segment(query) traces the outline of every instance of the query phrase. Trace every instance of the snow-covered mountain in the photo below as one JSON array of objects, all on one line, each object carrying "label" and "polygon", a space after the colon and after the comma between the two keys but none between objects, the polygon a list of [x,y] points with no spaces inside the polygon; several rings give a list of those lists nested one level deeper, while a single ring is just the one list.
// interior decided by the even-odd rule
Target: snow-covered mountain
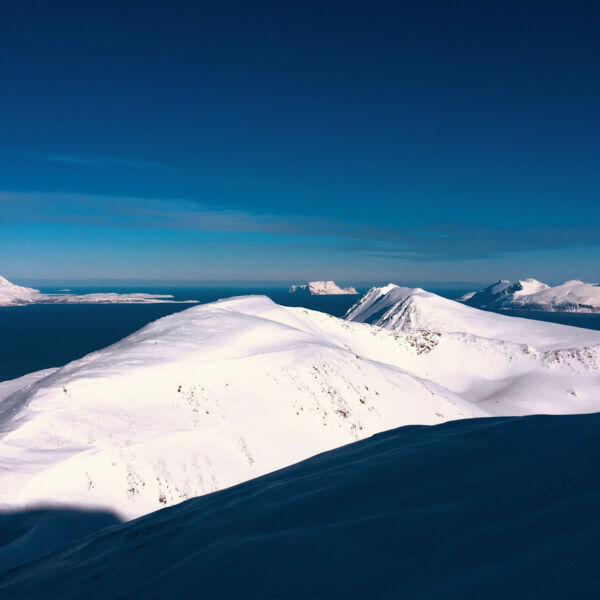
[{"label": "snow-covered mountain", "polygon": [[[176,302],[171,295],[139,293],[130,293],[126,294],[116,293],[104,293],[78,294],[67,293],[55,294],[43,294],[38,289],[16,286],[0,275],[0,306],[18,306],[32,304],[65,304],[69,303],[78,304],[134,304],[167,303]],[[197,301],[189,300],[184,303],[194,303]]]},{"label": "snow-covered mountain", "polygon": [[353,295],[358,294],[357,290],[353,287],[343,288],[339,287],[334,281],[315,281],[304,283],[306,284],[291,285],[288,293],[306,295]]},{"label": "snow-covered mountain", "polygon": [[200,306],[161,319],[114,345],[49,373],[22,378],[16,387],[11,383],[0,403],[0,455],[4,464],[0,474],[0,505],[4,508],[47,502],[108,508],[129,519],[191,497],[222,489],[327,450],[396,426],[413,423],[437,423],[451,419],[485,415],[485,411],[432,382],[408,373],[387,356],[386,344],[400,349],[403,343],[390,336],[382,345],[379,331],[301,308],[282,308],[265,297],[247,296]]},{"label": "snow-covered mountain", "polygon": [[[541,598],[599,598],[600,581],[597,575],[599,524],[596,515],[600,485],[598,470],[598,435],[600,415],[460,420],[433,427],[403,427],[338,449],[236,487],[162,510],[132,522],[108,527],[76,541],[86,528],[110,525],[113,515],[48,510],[41,525],[29,523],[40,512],[12,514],[0,522],[0,560],[12,561],[13,568],[0,573],[0,595],[4,600],[57,599],[238,598],[247,600],[317,598],[340,600],[375,598],[483,598],[495,600]],[[48,546],[50,531],[55,539],[72,542],[60,550]],[[53,550],[46,556],[27,564],[22,562]]]},{"label": "snow-covered mountain", "polygon": [[600,332],[507,317],[474,309],[420,290],[390,286],[370,292],[357,306],[370,321],[391,301],[393,310],[380,322],[392,330],[346,321],[306,309],[281,307],[264,297],[240,297],[196,307],[159,320],[118,343],[59,369],[0,384],[0,506],[5,509],[44,503],[65,503],[77,507],[102,507],[129,519],[194,496],[222,489],[383,430],[407,424],[433,424],[454,419],[490,415],[591,412],[600,410]]},{"label": "snow-covered mountain", "polygon": [[459,299],[470,306],[481,308],[518,309],[525,309],[552,312],[580,312],[585,313],[600,312],[600,287],[596,284],[587,283],[577,280],[568,281],[560,285],[553,287],[533,279],[525,279],[514,283],[504,280],[494,283],[480,291],[472,292]]},{"label": "snow-covered mountain", "polygon": [[349,309],[344,318],[349,321],[369,323],[388,330],[401,331],[431,330],[436,332],[459,333],[523,344],[530,344],[547,350],[568,345],[596,344],[600,339],[600,332],[539,321],[497,314],[467,306],[463,303],[445,298],[418,288],[408,288],[389,283],[387,286],[372,288],[353,306]]},{"label": "snow-covered mountain", "polygon": [[348,312],[346,319],[351,322],[363,322],[376,324],[382,333],[387,330],[395,333],[401,340],[414,339],[415,351],[413,355],[386,350],[387,360],[414,374],[431,380],[493,414],[500,415],[519,415],[537,413],[591,412],[600,409],[596,390],[600,383],[600,332],[528,319],[522,319],[479,310],[416,288],[404,288],[391,284],[382,288],[373,288]]}]

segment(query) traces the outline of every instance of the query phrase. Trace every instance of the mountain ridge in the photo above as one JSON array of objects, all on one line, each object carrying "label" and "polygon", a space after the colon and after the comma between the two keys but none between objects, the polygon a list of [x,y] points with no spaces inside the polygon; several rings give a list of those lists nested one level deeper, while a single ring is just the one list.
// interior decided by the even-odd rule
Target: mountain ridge
[{"label": "mountain ridge", "polygon": [[471,307],[516,310],[531,310],[547,312],[564,312],[595,313],[600,312],[600,288],[598,284],[586,283],[577,279],[568,281],[553,287],[531,278],[512,283],[506,280],[500,280],[481,290],[466,294],[458,299]]}]

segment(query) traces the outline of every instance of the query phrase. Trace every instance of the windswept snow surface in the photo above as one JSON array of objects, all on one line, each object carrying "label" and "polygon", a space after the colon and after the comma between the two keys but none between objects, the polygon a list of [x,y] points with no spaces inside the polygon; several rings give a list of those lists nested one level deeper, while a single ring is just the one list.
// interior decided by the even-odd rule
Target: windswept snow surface
[{"label": "windswept snow surface", "polygon": [[129,523],[104,529],[78,542],[0,576],[0,595],[4,600],[38,598],[74,599],[159,598],[263,599],[270,598],[321,598],[325,599],[406,598],[417,600],[440,598],[532,599],[599,598],[598,568],[600,529],[597,509],[600,498],[599,414],[591,415],[462,420],[433,427],[404,427],[346,446],[244,484],[169,508]]},{"label": "windswept snow surface", "polygon": [[429,380],[406,372],[401,356],[416,356],[413,339],[399,338],[367,326],[355,324],[301,308],[282,308],[263,296],[244,296],[197,307],[160,319],[113,346],[73,362],[7,395],[0,403],[0,509],[61,502],[74,507],[97,507],[113,511],[128,519],[192,497],[224,488],[304,459],[312,455],[405,423],[433,424],[452,419],[488,415],[487,411]]},{"label": "windswept snow surface", "polygon": [[[15,285],[0,275],[0,306],[18,306],[32,304],[124,304],[170,303],[175,302],[172,295],[138,293],[123,294],[117,293],[95,293],[79,295],[70,293],[52,294],[43,294],[38,290]],[[196,300],[189,300],[184,303],[196,303]]]},{"label": "windswept snow surface", "polygon": [[304,284],[293,285],[289,287],[289,292],[293,294],[312,295],[354,295],[358,294],[357,290],[353,287],[343,288],[339,287],[334,281],[315,281]]},{"label": "windswept snow surface", "polygon": [[579,280],[571,280],[555,287],[551,287],[534,279],[527,279],[513,283],[504,280],[495,283],[482,290],[465,295],[460,300],[471,306],[482,308],[488,308],[522,310],[526,309],[531,310],[551,312],[574,312],[589,313],[600,312],[600,288],[597,284],[585,283]]}]

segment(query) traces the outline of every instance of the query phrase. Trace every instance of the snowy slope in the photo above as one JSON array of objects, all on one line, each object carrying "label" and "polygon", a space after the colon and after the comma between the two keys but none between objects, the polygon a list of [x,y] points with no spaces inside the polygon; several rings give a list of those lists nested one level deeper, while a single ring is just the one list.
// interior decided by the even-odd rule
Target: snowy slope
[{"label": "snowy slope", "polygon": [[197,307],[159,320],[113,346],[65,366],[5,397],[0,403],[0,507],[6,508],[46,502],[107,508],[128,519],[195,496],[218,490],[299,461],[312,455],[396,426],[411,423],[437,423],[450,419],[482,415],[488,413],[433,383],[412,375],[392,363],[379,348],[379,331],[303,309],[281,307],[264,297],[247,296]]},{"label": "snowy slope", "polygon": [[293,294],[312,295],[347,295],[358,294],[357,290],[353,287],[343,288],[339,287],[334,281],[313,281],[305,284],[291,285],[288,291]]},{"label": "snowy slope", "polygon": [[[567,417],[532,417],[517,419],[477,419],[427,427],[400,428],[339,449],[225,491],[198,498],[129,523],[105,529],[48,556],[0,576],[0,595],[4,600],[39,598],[71,599],[204,598],[218,599],[315,598],[326,599],[409,598],[416,600],[439,598],[534,599],[599,598],[600,582],[597,573],[600,531],[597,509],[600,492],[600,466],[597,442],[600,414]],[[26,522],[11,543],[27,542]],[[27,520],[28,513],[14,516],[13,522]]]},{"label": "snowy slope", "polygon": [[552,312],[600,312],[600,287],[596,284],[585,283],[578,280],[571,280],[555,287],[551,287],[534,279],[527,279],[513,283],[506,281],[497,282],[480,291],[465,295],[461,300],[471,306],[482,308],[525,309]]},{"label": "snowy slope", "polygon": [[[79,295],[70,293],[52,294],[43,294],[36,289],[23,287],[12,284],[0,275],[0,306],[17,306],[31,304],[65,304],[69,303],[78,304],[131,304],[170,303],[175,302],[172,295],[137,293],[122,294],[118,293],[95,293]],[[192,300],[184,303],[197,303]]]},{"label": "snowy slope", "polygon": [[28,374],[17,379],[0,382],[0,414],[3,408],[3,402],[5,398],[20,390],[30,387],[39,380],[44,378],[56,371],[58,369],[52,368]]}]

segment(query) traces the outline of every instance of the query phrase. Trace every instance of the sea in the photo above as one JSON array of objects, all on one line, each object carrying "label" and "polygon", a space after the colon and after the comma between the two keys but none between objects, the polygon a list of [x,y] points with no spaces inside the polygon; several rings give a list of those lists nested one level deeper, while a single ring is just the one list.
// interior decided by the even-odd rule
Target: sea
[{"label": "sea", "polygon": [[[58,367],[118,341],[158,318],[190,308],[190,304],[113,304],[105,305],[83,304],[42,304],[12,307],[0,307],[0,381],[14,379],[31,372],[52,367]],[[342,317],[360,296],[307,296],[291,295],[285,287],[254,287],[250,288],[230,287],[140,287],[133,288],[71,287],[70,292],[79,294],[104,292],[170,294],[177,300],[195,300],[202,304],[229,297],[251,294],[261,294],[284,306],[300,306]],[[503,314],[554,322],[579,327],[600,330],[600,314],[550,313],[527,311],[495,311]],[[465,289],[430,289],[435,293],[453,300],[470,290]],[[43,293],[55,293],[62,290],[49,287],[38,287]],[[367,289],[358,289],[361,294]]]}]

